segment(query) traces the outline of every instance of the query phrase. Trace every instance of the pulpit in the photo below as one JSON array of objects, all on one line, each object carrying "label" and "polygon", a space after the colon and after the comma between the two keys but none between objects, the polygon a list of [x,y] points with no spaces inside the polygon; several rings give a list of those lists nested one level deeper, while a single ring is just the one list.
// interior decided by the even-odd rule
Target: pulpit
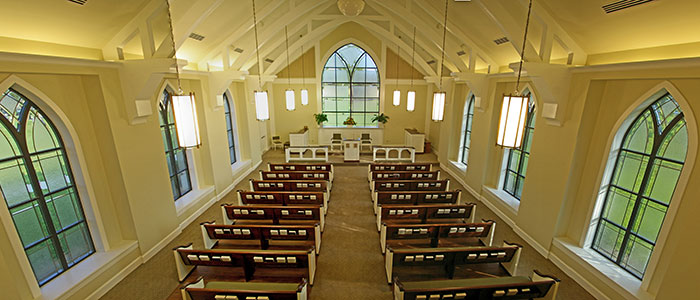
[{"label": "pulpit", "polygon": [[360,160],[360,149],[361,141],[358,139],[345,139],[343,140],[344,152],[344,161],[349,162],[359,162]]}]

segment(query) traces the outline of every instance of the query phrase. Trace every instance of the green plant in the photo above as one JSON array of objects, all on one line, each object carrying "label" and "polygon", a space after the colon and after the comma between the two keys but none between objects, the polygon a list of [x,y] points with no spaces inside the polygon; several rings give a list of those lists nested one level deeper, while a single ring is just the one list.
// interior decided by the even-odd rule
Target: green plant
[{"label": "green plant", "polygon": [[384,115],[386,114],[380,113],[382,114],[377,115],[376,114],[372,120],[372,122],[379,122],[385,124],[388,122],[389,118],[389,116]]},{"label": "green plant", "polygon": [[352,117],[348,117],[343,123],[343,125],[353,125],[353,126],[357,124],[353,118]]},{"label": "green plant", "polygon": [[313,115],[316,123],[319,125],[320,125],[324,122],[328,121],[328,118],[326,114],[320,113],[322,114],[315,114]]}]

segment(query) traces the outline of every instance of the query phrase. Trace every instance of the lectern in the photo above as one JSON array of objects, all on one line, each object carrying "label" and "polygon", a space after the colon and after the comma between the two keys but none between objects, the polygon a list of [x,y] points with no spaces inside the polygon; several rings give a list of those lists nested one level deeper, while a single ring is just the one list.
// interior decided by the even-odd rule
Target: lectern
[{"label": "lectern", "polygon": [[349,162],[359,162],[360,160],[360,147],[361,141],[358,139],[345,139],[344,141],[343,139],[344,151],[344,161]]}]

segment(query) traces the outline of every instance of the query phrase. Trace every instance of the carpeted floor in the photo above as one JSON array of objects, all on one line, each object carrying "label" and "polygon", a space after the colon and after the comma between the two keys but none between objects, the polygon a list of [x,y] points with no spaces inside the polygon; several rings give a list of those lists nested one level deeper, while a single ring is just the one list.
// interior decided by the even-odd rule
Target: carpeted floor
[{"label": "carpeted floor", "polygon": [[[383,257],[380,250],[378,236],[368,188],[366,165],[335,165],[335,177],[320,254],[318,260],[315,283],[310,292],[310,299],[369,299],[388,300],[393,298],[390,287],[386,282]],[[178,285],[172,253],[174,247],[192,242],[196,248],[203,248],[199,223],[204,221],[215,220],[221,222],[220,203],[235,203],[235,194],[231,193],[209,209],[189,226],[172,242],[146,263],[139,267],[100,299],[108,300],[137,299],[166,299]],[[468,193],[463,192],[462,198],[463,202],[477,202],[476,219],[491,219],[497,222],[494,244],[498,244],[504,240],[524,245],[518,271],[518,275],[531,275],[533,268],[562,279],[557,299],[572,300],[588,300],[594,298],[564,273],[529,246],[492,212]],[[261,169],[267,168],[267,162],[280,162],[284,160],[281,151],[270,151],[265,156]],[[234,190],[249,189],[246,177]],[[434,161],[434,155],[422,155],[416,160],[425,161]],[[466,191],[455,180],[451,180],[451,189],[459,189]],[[252,172],[248,178],[258,178],[258,172]],[[440,177],[451,178],[448,174],[442,172]]]}]

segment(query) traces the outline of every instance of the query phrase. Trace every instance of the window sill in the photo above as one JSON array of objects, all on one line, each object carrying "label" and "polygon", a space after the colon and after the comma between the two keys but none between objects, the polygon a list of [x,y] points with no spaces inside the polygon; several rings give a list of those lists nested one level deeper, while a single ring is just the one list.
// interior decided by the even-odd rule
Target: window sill
[{"label": "window sill", "polygon": [[467,165],[457,161],[450,161],[450,162],[452,165],[454,167],[462,171],[462,172],[466,172],[467,169]]},{"label": "window sill", "polygon": [[500,200],[510,209],[513,214],[517,214],[519,209],[520,201],[511,195],[504,191],[500,189],[496,189],[489,187],[484,186],[485,190],[486,190],[492,195],[496,198]]},{"label": "window sill", "polygon": [[243,161],[239,160],[232,164],[231,163],[231,168],[232,172],[234,175],[238,172],[242,171],[250,167],[251,161],[249,160],[245,160]]},{"label": "window sill", "polygon": [[190,191],[179,199],[175,201],[175,205],[178,218],[185,212],[198,203],[207,195],[214,192],[214,186],[207,186],[200,189]]},{"label": "window sill", "polygon": [[[621,295],[628,299],[652,300],[656,297],[641,288],[642,281],[627,272],[593,250],[579,247],[567,238],[554,238],[553,245],[558,250],[591,274]],[[584,280],[590,281],[584,278]]]},{"label": "window sill", "polygon": [[81,286],[88,284],[91,278],[95,278],[108,269],[129,253],[136,250],[138,245],[136,241],[131,241],[121,246],[105,252],[97,252],[88,257],[84,260],[65,272],[44,285],[40,288],[42,299],[48,299],[71,298],[68,294],[79,290]]}]

